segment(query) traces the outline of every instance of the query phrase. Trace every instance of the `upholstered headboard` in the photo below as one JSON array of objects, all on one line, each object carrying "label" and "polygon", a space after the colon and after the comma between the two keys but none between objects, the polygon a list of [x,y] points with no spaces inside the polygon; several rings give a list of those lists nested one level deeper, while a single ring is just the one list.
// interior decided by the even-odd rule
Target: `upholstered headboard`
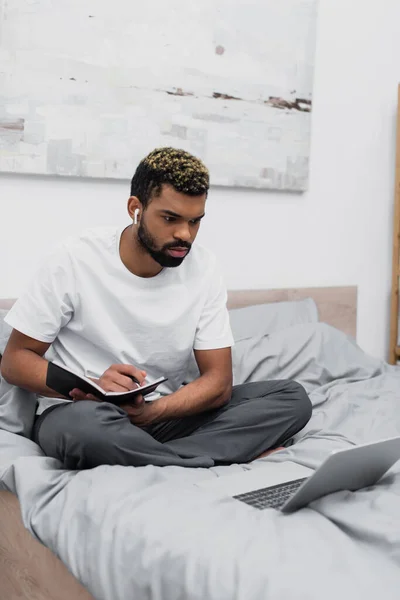
[{"label": "upholstered headboard", "polygon": [[253,305],[266,303],[286,301],[301,300],[307,298],[312,298],[315,302],[318,308],[319,320],[332,326],[355,338],[357,331],[357,286],[350,286],[344,287],[336,286],[332,287],[298,288],[274,290],[244,290],[230,291],[228,297],[228,309],[236,308]]}]

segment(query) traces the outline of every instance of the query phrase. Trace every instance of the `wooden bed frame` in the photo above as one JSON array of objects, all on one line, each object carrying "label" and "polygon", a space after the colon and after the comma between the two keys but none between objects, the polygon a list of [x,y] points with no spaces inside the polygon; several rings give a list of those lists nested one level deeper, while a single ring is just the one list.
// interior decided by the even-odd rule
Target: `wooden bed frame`
[{"label": "wooden bed frame", "polygon": [[[25,528],[22,522],[18,500],[13,494],[1,490],[0,495],[0,600],[94,600],[87,591],[72,575],[58,558],[49,550],[37,541]],[[235,308],[264,303],[303,299],[310,297],[314,299],[318,307],[319,319],[356,338],[357,304],[357,287],[334,287],[278,290],[259,290],[233,291],[229,293],[228,308]],[[8,308],[13,304],[13,300],[0,300],[0,308]]]}]

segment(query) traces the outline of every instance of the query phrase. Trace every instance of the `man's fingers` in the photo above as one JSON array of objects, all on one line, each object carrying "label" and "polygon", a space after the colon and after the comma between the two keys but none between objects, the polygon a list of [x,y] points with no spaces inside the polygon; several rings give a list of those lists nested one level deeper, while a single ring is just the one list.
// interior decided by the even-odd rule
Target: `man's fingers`
[{"label": "man's fingers", "polygon": [[[146,376],[146,372],[137,368],[133,365],[121,364],[117,364],[119,365],[114,365],[110,368],[123,376],[125,376],[132,381],[130,378],[133,377],[138,380],[140,385],[143,384]],[[133,388],[127,388],[130,389],[135,389]]]},{"label": "man's fingers", "polygon": [[125,405],[120,405],[120,409],[121,408],[130,416],[137,416],[141,414],[143,410],[143,406],[134,406],[131,404],[123,404]]},{"label": "man's fingers", "polygon": [[134,397],[132,402],[133,406],[137,407],[141,407],[144,403],[144,397],[140,394],[139,394]]},{"label": "man's fingers", "polygon": [[145,381],[141,375],[136,378],[139,384],[135,382],[132,378],[125,373],[125,374],[115,371],[110,373],[106,385],[103,384],[106,391],[130,391],[135,389]]},{"label": "man's fingers", "polygon": [[115,379],[116,383],[125,389],[123,391],[136,389],[140,384],[141,386],[141,382],[142,381],[137,378],[140,383],[139,384],[134,381],[129,377],[125,375],[118,374],[118,375]]},{"label": "man's fingers", "polygon": [[107,381],[107,387],[103,388],[107,391],[118,392],[124,392],[132,390],[136,388],[137,384],[127,377],[116,373],[112,381]]},{"label": "man's fingers", "polygon": [[91,394],[87,394],[78,389],[74,388],[69,394],[71,398],[75,401],[81,401],[86,400],[99,401],[99,399],[95,397],[95,396]]},{"label": "man's fingers", "polygon": [[83,400],[85,399],[86,395],[85,393],[80,390],[76,388],[72,390],[69,395],[76,401]]},{"label": "man's fingers", "polygon": [[100,379],[98,383],[105,391],[116,392],[123,392],[135,390],[138,386],[142,386],[145,382],[146,372],[131,365],[123,364],[115,364],[110,366]]},{"label": "man's fingers", "polygon": [[95,401],[100,402],[101,400],[93,395],[91,394],[87,394],[86,397],[87,400]]}]

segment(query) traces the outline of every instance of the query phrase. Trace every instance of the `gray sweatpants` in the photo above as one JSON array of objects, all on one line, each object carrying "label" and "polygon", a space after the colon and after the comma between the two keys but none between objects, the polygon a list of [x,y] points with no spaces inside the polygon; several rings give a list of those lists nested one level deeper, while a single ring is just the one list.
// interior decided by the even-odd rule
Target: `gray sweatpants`
[{"label": "gray sweatpants", "polygon": [[132,424],[124,411],[111,403],[90,401],[60,404],[40,416],[34,428],[34,439],[47,455],[59,459],[65,468],[74,470],[92,468],[103,464],[133,466],[155,465],[160,466],[173,465],[191,467],[210,467],[216,465],[248,462],[267,450],[282,445],[304,427],[310,419],[312,410],[311,403],[303,387],[294,381],[276,380],[264,382],[247,383],[233,388],[231,400],[221,408],[189,417],[160,423],[143,429]]}]

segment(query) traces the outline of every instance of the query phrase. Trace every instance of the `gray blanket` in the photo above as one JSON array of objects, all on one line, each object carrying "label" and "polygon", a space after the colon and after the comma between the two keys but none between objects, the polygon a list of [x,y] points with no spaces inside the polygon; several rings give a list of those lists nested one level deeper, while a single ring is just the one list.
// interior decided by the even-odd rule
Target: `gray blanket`
[{"label": "gray blanket", "polygon": [[196,489],[192,484],[195,480],[223,476],[241,469],[262,468],[266,461],[292,460],[315,469],[332,450],[355,444],[400,435],[400,370],[367,356],[347,337],[324,324],[307,324],[289,328],[271,335],[244,340],[235,346],[235,383],[267,378],[292,377],[303,383],[310,393],[314,408],[313,418],[289,448],[248,465],[235,465],[210,469],[101,467],[85,472],[64,472],[56,460],[44,457],[36,445],[22,437],[0,431],[0,478],[4,487],[18,493],[25,526],[58,556],[98,600],[262,600],[377,599],[398,600],[400,585],[400,462],[373,488],[352,492],[345,491],[331,495],[292,515],[286,516],[272,510],[258,511],[232,499],[219,500],[209,491]]}]

